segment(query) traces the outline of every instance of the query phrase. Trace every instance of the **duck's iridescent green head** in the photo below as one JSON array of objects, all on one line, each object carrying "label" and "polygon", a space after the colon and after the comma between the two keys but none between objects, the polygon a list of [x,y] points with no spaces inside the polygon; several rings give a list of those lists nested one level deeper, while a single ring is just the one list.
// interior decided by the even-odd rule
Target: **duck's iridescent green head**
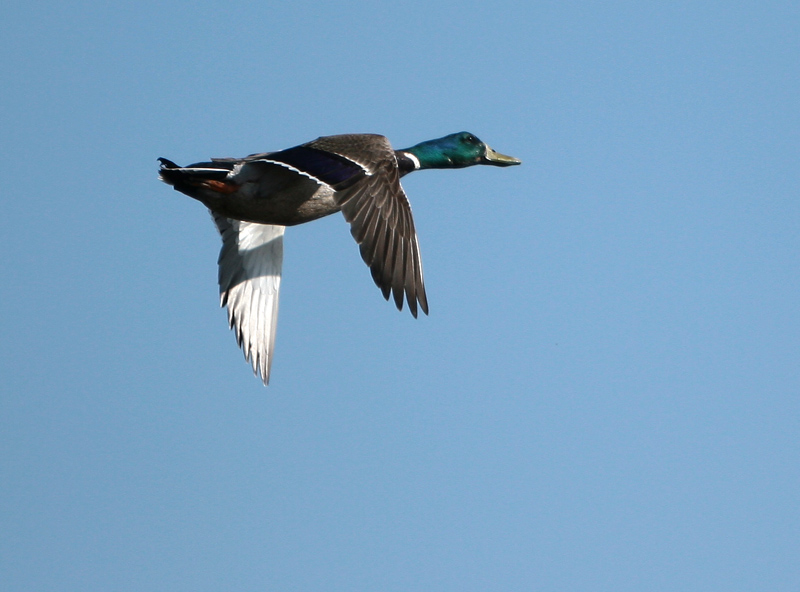
[{"label": "duck's iridescent green head", "polygon": [[401,151],[413,155],[419,162],[419,169],[436,168],[461,168],[481,164],[497,166],[508,166],[521,164],[521,160],[498,153],[469,132],[460,132],[437,139],[423,142],[412,147]]}]

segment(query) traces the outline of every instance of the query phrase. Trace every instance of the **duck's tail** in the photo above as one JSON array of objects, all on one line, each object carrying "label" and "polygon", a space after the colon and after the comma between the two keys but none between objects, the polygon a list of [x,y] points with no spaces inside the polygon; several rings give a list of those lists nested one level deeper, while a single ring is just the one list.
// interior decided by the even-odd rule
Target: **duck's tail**
[{"label": "duck's tail", "polygon": [[223,159],[192,164],[186,167],[180,167],[170,160],[163,158],[159,158],[160,165],[159,174],[160,180],[172,186],[177,190],[196,198],[198,188],[211,190],[218,193],[231,193],[237,189],[237,185],[226,182],[228,175],[237,163],[234,159]]},{"label": "duck's tail", "polygon": [[185,167],[181,167],[166,158],[159,158],[160,165],[159,174],[159,179],[166,183],[177,187],[177,185],[187,185],[194,186],[203,184],[209,181],[223,181],[233,168],[234,162],[217,161],[197,163]]}]

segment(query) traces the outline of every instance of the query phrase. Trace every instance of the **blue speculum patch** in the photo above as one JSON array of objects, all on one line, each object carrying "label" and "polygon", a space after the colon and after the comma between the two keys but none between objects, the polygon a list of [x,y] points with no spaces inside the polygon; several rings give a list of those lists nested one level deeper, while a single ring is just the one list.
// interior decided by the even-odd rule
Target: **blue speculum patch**
[{"label": "blue speculum patch", "polygon": [[336,186],[355,180],[363,176],[364,171],[361,167],[349,160],[335,154],[304,146],[299,146],[271,154],[266,158],[286,164],[317,178],[329,185]]}]

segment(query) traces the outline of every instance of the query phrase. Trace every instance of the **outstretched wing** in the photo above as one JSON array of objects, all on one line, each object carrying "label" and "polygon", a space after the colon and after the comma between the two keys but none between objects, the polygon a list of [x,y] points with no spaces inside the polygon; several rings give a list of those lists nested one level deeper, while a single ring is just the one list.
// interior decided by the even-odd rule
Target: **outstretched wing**
[{"label": "outstretched wing", "polygon": [[215,223],[222,237],[223,243],[218,262],[221,306],[227,306],[229,325],[235,332],[237,342],[242,349],[246,360],[251,363],[254,373],[261,376],[264,385],[268,384],[273,355],[278,313],[283,250],[284,226],[260,224],[229,219],[212,212]]},{"label": "outstretched wing", "polygon": [[359,245],[362,258],[370,268],[373,278],[387,300],[392,293],[397,308],[402,310],[404,293],[412,315],[417,317],[417,303],[425,314],[429,314],[418,242],[410,205],[400,183],[400,176],[394,151],[386,138],[378,135],[360,134],[356,135],[323,137],[305,145],[316,149],[333,152],[357,164],[366,172],[352,187],[337,191],[335,198],[351,228],[351,233]]}]

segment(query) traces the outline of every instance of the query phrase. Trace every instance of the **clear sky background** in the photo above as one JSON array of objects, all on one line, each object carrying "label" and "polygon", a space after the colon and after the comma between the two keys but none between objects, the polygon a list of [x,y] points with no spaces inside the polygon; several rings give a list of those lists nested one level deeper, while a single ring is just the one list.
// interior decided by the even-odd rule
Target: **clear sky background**
[{"label": "clear sky background", "polygon": [[[0,26],[0,99],[3,214],[0,344],[0,591],[130,591],[798,591],[800,578],[800,4],[787,2],[421,2],[24,2],[5,5]],[[288,230],[277,347],[269,389],[252,376],[218,306],[216,257],[221,243],[205,208],[157,181],[157,156],[184,162],[286,148],[323,135],[352,132],[384,133],[399,148],[468,129],[499,151],[523,159],[522,167],[420,172],[404,179],[419,233],[432,314],[416,320],[382,300],[340,215]]]}]

